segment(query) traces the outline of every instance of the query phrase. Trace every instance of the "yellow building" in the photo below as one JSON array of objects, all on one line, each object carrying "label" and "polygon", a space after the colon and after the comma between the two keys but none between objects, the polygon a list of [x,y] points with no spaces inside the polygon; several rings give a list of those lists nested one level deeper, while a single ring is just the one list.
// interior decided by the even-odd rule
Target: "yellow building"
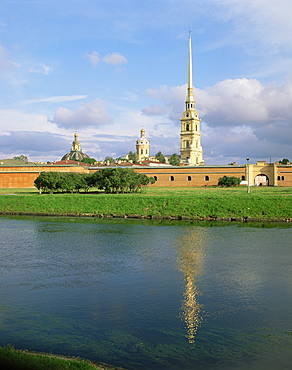
[{"label": "yellow building", "polygon": [[149,159],[150,155],[150,141],[146,139],[145,134],[145,130],[142,126],[142,128],[140,131],[140,137],[136,142],[136,152],[137,162],[140,162]]},{"label": "yellow building", "polygon": [[180,148],[181,160],[181,164],[195,166],[204,164],[203,159],[203,152],[201,144],[200,123],[201,121],[195,108],[195,101],[193,92],[192,69],[192,52],[191,37],[189,37],[188,64],[188,84],[186,102],[185,101],[186,106],[181,119],[181,131],[180,135],[181,139]]}]

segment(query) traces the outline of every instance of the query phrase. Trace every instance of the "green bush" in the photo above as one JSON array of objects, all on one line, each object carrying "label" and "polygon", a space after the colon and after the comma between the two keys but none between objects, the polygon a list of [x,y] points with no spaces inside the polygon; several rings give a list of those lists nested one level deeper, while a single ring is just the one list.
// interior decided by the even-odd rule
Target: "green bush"
[{"label": "green bush", "polygon": [[50,172],[41,172],[39,176],[35,179],[34,184],[37,189],[41,192],[49,193],[60,192],[74,192],[78,191],[78,192],[82,189],[87,189],[88,185],[86,177],[82,174],[72,173]]},{"label": "green bush", "polygon": [[235,176],[231,177],[223,176],[225,177],[219,178],[218,182],[218,186],[224,186],[226,187],[237,186],[239,185],[241,181],[240,178],[234,177]]},{"label": "green bush", "polygon": [[144,174],[137,174],[133,169],[123,168],[107,168],[99,171],[95,172],[89,180],[90,184],[97,187],[98,189],[103,190],[108,193],[133,193],[141,191],[142,186],[146,186],[150,183],[154,183],[155,179]]}]

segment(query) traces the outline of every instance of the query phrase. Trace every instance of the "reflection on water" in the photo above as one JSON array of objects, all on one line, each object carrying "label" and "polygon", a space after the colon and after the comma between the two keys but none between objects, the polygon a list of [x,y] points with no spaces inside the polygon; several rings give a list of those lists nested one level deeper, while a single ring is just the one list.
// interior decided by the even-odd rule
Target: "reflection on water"
[{"label": "reflection on water", "polygon": [[291,363],[292,326],[291,319],[292,294],[291,259],[292,226],[284,224],[273,228],[269,225],[233,225],[214,223],[155,222],[149,221],[10,217],[0,217],[0,336],[2,344],[10,343],[18,348],[72,355],[110,363],[131,370],[203,370],[212,368],[217,370],[250,369],[288,369]]},{"label": "reflection on water", "polygon": [[183,234],[180,238],[176,240],[178,248],[179,258],[178,264],[180,269],[184,275],[185,285],[184,298],[182,304],[182,317],[185,323],[187,330],[187,336],[189,343],[194,343],[196,334],[199,326],[202,319],[201,315],[202,309],[202,305],[198,302],[197,297],[200,294],[196,285],[196,280],[203,270],[204,254],[204,245],[206,241],[207,234],[208,233],[198,226],[197,228],[189,229],[187,233]]}]

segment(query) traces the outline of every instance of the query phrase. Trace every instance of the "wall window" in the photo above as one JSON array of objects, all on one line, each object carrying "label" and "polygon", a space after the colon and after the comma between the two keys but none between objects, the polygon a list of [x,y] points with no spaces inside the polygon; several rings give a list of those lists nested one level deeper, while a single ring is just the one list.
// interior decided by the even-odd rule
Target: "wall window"
[{"label": "wall window", "polygon": [[171,176],[170,179],[170,181],[174,181],[174,176]]},{"label": "wall window", "polygon": [[185,143],[185,147],[188,148],[190,147],[190,145],[189,141],[186,141]]},{"label": "wall window", "polygon": [[198,130],[198,126],[196,124],[195,129],[197,132]]},{"label": "wall window", "polygon": [[205,181],[209,181],[209,176],[205,176]]},{"label": "wall window", "polygon": [[279,176],[278,175],[277,180],[281,180],[281,177]]},{"label": "wall window", "polygon": [[187,125],[186,123],[186,131],[189,131],[189,127],[190,128],[188,123]]},{"label": "wall window", "polygon": [[145,151],[146,156],[148,153],[146,148]]},{"label": "wall window", "polygon": [[242,181],[245,181],[245,176],[244,174],[241,178]]},{"label": "wall window", "polygon": [[155,181],[157,181],[157,176],[154,176]]},{"label": "wall window", "polygon": [[191,176],[188,176],[187,180],[190,181],[192,180]]},{"label": "wall window", "polygon": [[141,149],[141,154],[143,154],[143,149]]},{"label": "wall window", "polygon": [[281,180],[284,180],[285,179],[283,175],[281,178]]}]

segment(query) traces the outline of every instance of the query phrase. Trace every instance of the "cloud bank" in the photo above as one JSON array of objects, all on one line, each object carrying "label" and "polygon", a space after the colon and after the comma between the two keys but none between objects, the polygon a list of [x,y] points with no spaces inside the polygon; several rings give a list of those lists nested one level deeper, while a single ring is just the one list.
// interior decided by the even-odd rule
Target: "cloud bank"
[{"label": "cloud bank", "polygon": [[113,123],[113,119],[108,115],[106,108],[106,104],[103,100],[99,99],[95,99],[92,103],[82,103],[80,107],[73,111],[67,108],[63,107],[58,108],[52,121],[54,123],[59,127],[76,129],[81,128],[92,126],[108,125]]}]

